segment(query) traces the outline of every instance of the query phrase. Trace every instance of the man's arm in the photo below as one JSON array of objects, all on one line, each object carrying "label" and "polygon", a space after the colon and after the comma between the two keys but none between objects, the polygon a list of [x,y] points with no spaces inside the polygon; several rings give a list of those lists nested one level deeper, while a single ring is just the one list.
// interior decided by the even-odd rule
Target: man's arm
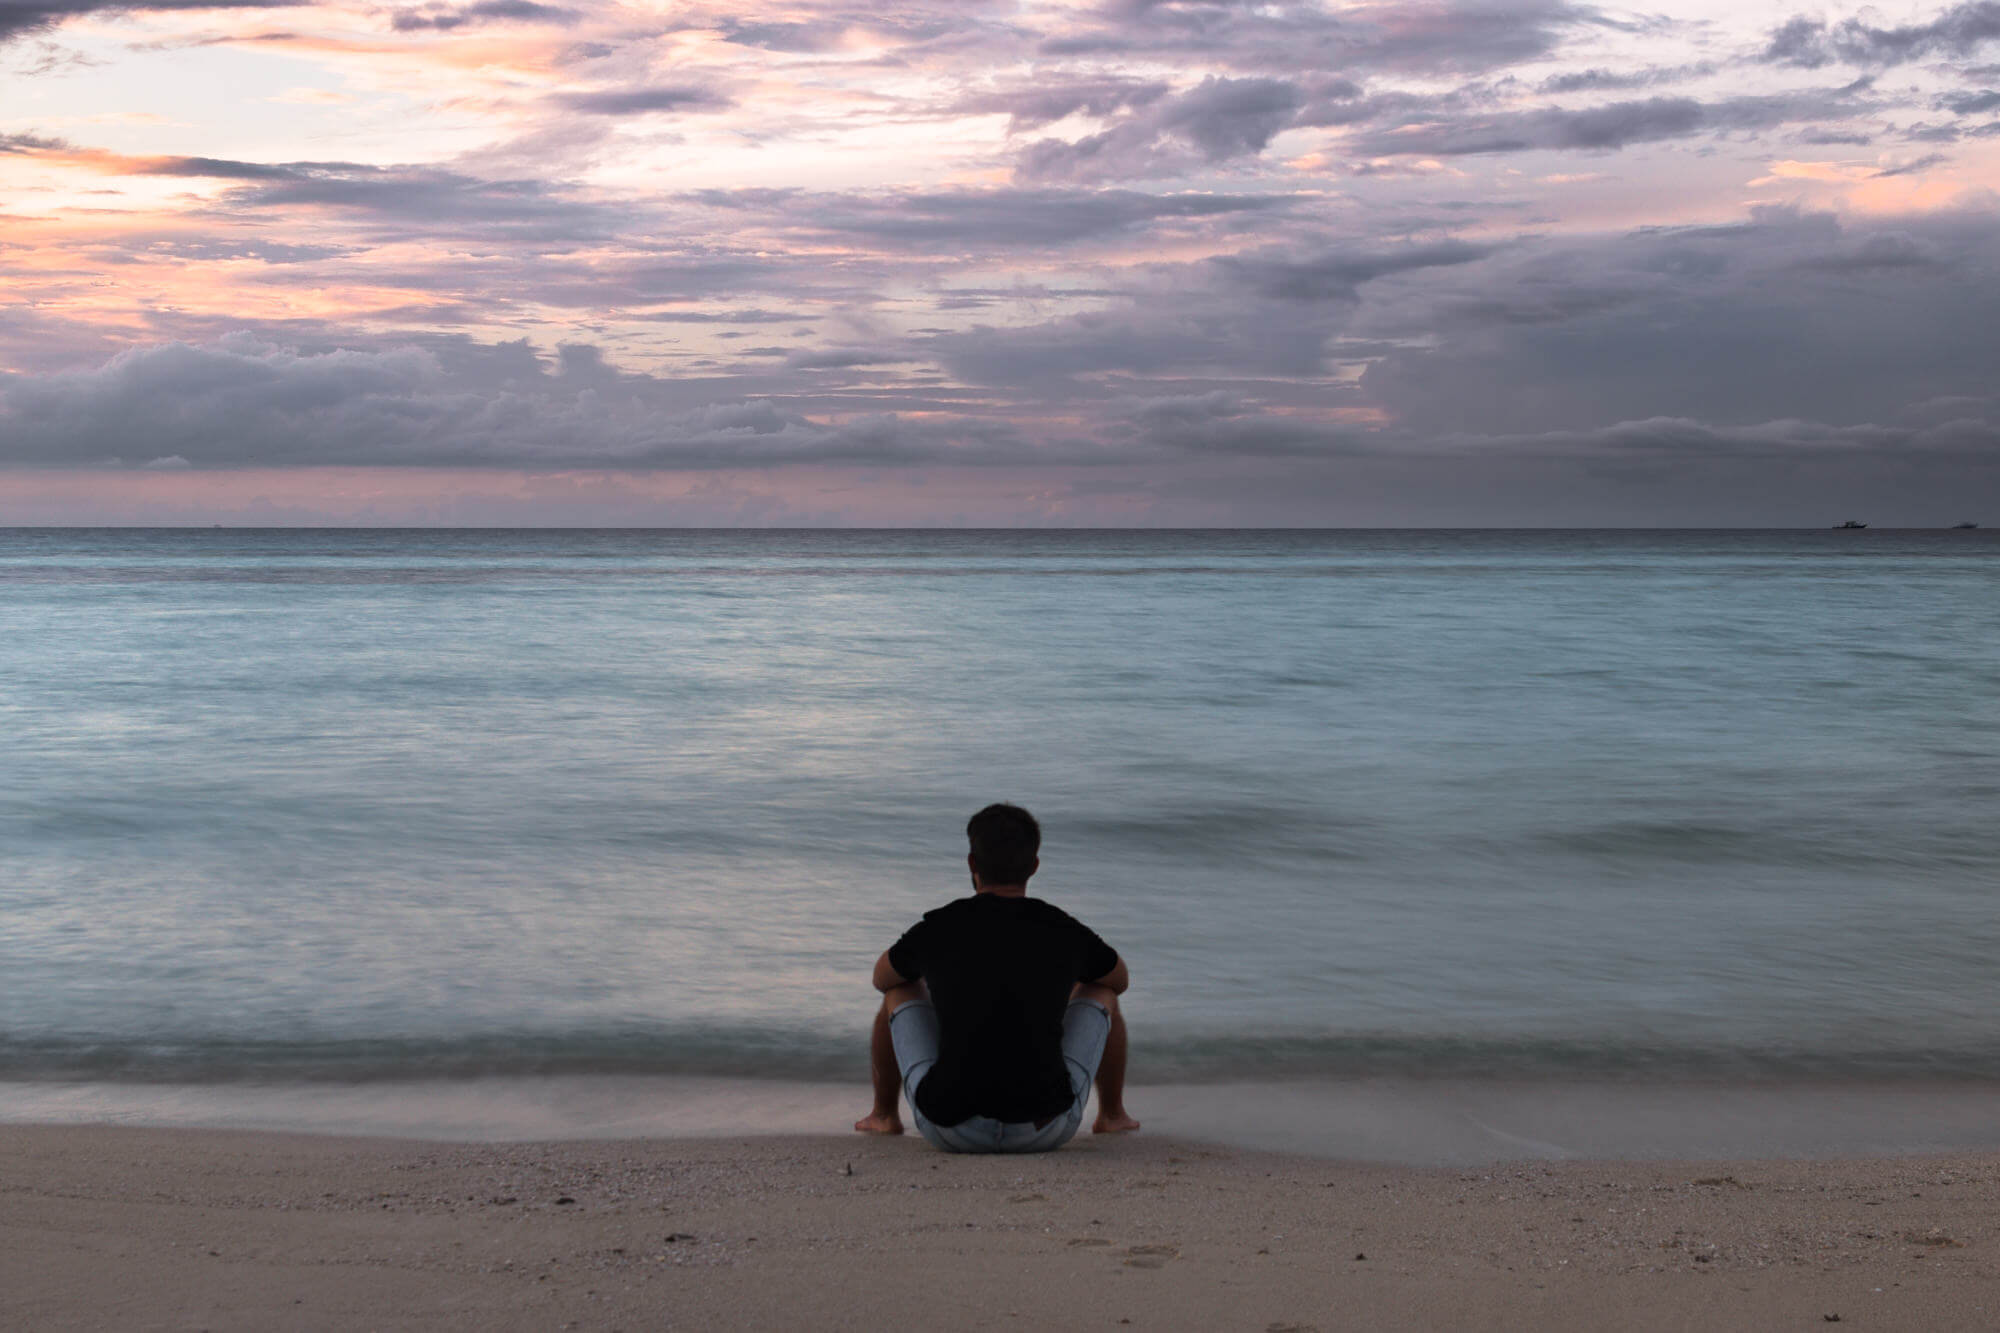
[{"label": "man's arm", "polygon": [[[885,950],[874,964],[872,983],[877,990],[885,994],[899,986],[908,984],[911,979],[903,976],[891,965],[889,952]],[[1123,965],[1122,959],[1119,970],[1122,976]]]},{"label": "man's arm", "polygon": [[[1113,969],[1102,976],[1094,979],[1087,984],[1104,987],[1115,994],[1123,994],[1129,987],[1129,974],[1125,960],[1121,956]],[[881,972],[878,964],[878,978]]]}]

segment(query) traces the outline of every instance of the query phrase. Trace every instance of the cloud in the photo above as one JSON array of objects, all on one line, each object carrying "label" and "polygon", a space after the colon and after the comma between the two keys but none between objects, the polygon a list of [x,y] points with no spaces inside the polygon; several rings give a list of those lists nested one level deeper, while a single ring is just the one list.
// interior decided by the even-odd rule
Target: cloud
[{"label": "cloud", "polygon": [[728,43],[789,55],[819,55],[837,51],[854,37],[904,52],[928,46],[946,45],[974,34],[989,41],[1005,38],[1008,29],[991,21],[988,13],[1005,9],[986,0],[969,0],[961,4],[904,0],[895,6],[800,5],[790,8],[784,17],[743,17],[729,13],[715,23]]},{"label": "cloud", "polygon": [[1116,0],[1070,31],[1045,37],[1039,49],[1048,56],[1200,59],[1243,71],[1373,71],[1425,75],[1478,73],[1545,57],[1573,28],[1611,23],[1601,9],[1557,0],[1403,0],[1332,7],[1301,0],[1252,5],[1222,0]]},{"label": "cloud", "polygon": [[23,133],[9,134],[0,134],[0,154],[19,155],[38,155],[42,153],[64,151],[69,145],[60,139]]},{"label": "cloud", "polygon": [[1307,100],[1299,87],[1288,80],[1264,78],[1233,79],[1211,76],[1184,93],[1149,100],[1131,116],[1109,130],[1074,141],[1047,139],[1028,146],[1017,160],[1016,175],[1019,179],[1089,181],[1175,174],[1198,162],[1211,164],[1260,153],[1275,135],[1291,124]]},{"label": "cloud", "polygon": [[1305,256],[1267,252],[1213,259],[1211,266],[1227,279],[1264,297],[1287,301],[1356,300],[1363,284],[1392,275],[1422,269],[1469,264],[1490,256],[1496,247],[1449,240],[1423,244],[1412,244],[1374,251],[1336,248]]},{"label": "cloud", "polygon": [[753,309],[715,311],[654,311],[641,314],[635,317],[652,322],[699,324],[761,324],[810,322],[819,318],[819,314],[793,311],[772,311]]},{"label": "cloud", "polygon": [[54,26],[71,18],[98,13],[286,8],[308,4],[312,0],[6,0],[0,6],[0,43]]},{"label": "cloud", "polygon": [[160,157],[148,159],[128,159],[123,164],[128,174],[255,181],[306,180],[316,175],[364,172],[372,170],[355,164],[270,164],[202,157]]},{"label": "cloud", "polygon": [[1067,440],[1029,444],[1003,422],[874,414],[826,424],[758,399],[692,402],[674,382],[617,371],[592,347],[563,348],[553,368],[521,344],[303,351],[240,335],[212,345],[171,344],[128,350],[94,371],[0,380],[0,463],[13,466],[103,467],[136,455],[168,468],[329,465],[707,469],[821,463],[888,465],[1086,462],[1091,452]]},{"label": "cloud", "polygon": [[1149,380],[1172,380],[1192,376],[1224,379],[1263,375],[1312,375],[1323,369],[1324,331],[1308,316],[1257,318],[1250,307],[1190,293],[1183,300],[1151,299],[1117,310],[1085,312],[1025,326],[973,328],[934,336],[921,346],[957,381],[1046,402],[1100,402]]},{"label": "cloud", "polygon": [[463,232],[501,233],[522,238],[581,240],[606,234],[620,215],[609,206],[577,199],[560,183],[530,179],[490,179],[439,167],[326,162],[264,164],[185,158],[162,159],[139,166],[140,173],[212,177],[246,182],[221,196],[220,206],[237,213],[271,212],[290,218],[309,210],[326,210],[377,223],[428,228],[435,235]]},{"label": "cloud", "polygon": [[910,359],[909,354],[892,347],[879,348],[844,346],[797,349],[787,352],[783,360],[787,368],[809,370],[848,369],[899,363]]},{"label": "cloud", "polygon": [[301,210],[324,209],[385,223],[433,226],[442,234],[453,229],[507,233],[524,239],[565,237],[576,240],[604,235],[619,215],[612,207],[575,198],[563,184],[537,179],[494,179],[441,167],[330,161],[256,162],[211,157],[173,156],[136,157],[77,147],[63,140],[31,135],[0,136],[0,152],[35,155],[113,175],[210,179],[238,183],[219,197],[216,207],[228,214],[268,212],[292,218]]},{"label": "cloud", "polygon": [[794,54],[818,54],[836,49],[851,25],[845,20],[837,19],[815,22],[792,22],[786,21],[748,22],[731,18],[723,23],[724,40],[741,45]]},{"label": "cloud", "polygon": [[773,190],[703,191],[686,197],[708,206],[763,215],[768,224],[816,235],[919,250],[1015,250],[1066,245],[1138,235],[1155,228],[1282,213],[1296,201],[1291,195],[1199,192],[1156,193],[1125,189],[1069,189],[1042,187],[868,193]]},{"label": "cloud", "polygon": [[1877,270],[1940,268],[1946,265],[1945,258],[1937,246],[1904,232],[1890,231],[1866,236],[1858,242],[1819,252],[1796,262],[1800,268],[1836,273],[1845,272],[1855,273]]},{"label": "cloud", "polygon": [[1980,114],[2000,109],[2000,92],[1988,89],[1975,93],[1948,95],[1941,99],[1942,107],[1957,115],[1967,115]]},{"label": "cloud", "polygon": [[1656,67],[1620,72],[1595,67],[1565,72],[1545,78],[1538,86],[1540,93],[1561,95],[1589,92],[1625,91],[1709,76],[1716,71],[1712,63],[1671,67]]},{"label": "cloud", "polygon": [[1203,394],[1143,400],[1126,415],[1134,439],[1167,452],[1206,456],[1323,459],[1374,452],[1393,445],[1369,430],[1307,418],[1256,412],[1229,391],[1215,390]]},{"label": "cloud", "polygon": [[1918,174],[1950,161],[1949,155],[1940,153],[1932,153],[1903,164],[1884,168],[1874,173],[1873,178],[1879,179]]},{"label": "cloud", "polygon": [[1495,450],[1522,456],[1586,458],[1629,461],[1649,459],[1673,463],[1700,461],[1746,464],[1868,457],[1879,460],[1924,452],[1974,460],[1986,467],[2000,467],[2000,426],[1963,418],[1928,427],[1864,424],[1842,426],[1795,417],[1725,426],[1686,417],[1663,416],[1619,422],[1595,429],[1544,432],[1530,435],[1470,434],[1439,440],[1444,450]]},{"label": "cloud", "polygon": [[[0,308],[0,451],[14,468],[121,464],[122,485],[193,486],[219,469],[303,466],[682,469],[814,466],[1157,467],[1211,482],[1255,465],[1282,507],[1338,467],[1425,489],[1421,464],[1487,480],[1526,458],[1553,484],[1614,471],[1801,459],[1948,457],[1944,434],[1991,382],[2000,261],[1983,204],[1995,80],[1970,66],[1986,8],[1944,0],[1790,24],[1749,15],[1696,24],[1558,0],[1098,0],[1043,7],[998,0],[802,0],[782,6],[586,6],[571,0],[391,0],[315,9],[282,34],[254,10],[168,24],[261,87],[340,89],[344,104],[287,104],[254,159],[204,100],[138,77],[165,48],[88,47],[131,68],[149,120],[89,131],[94,109],[23,111],[0,133],[0,160],[14,167],[0,228],[11,301]],[[1857,211],[1850,218],[1742,210],[1741,197],[1797,190]],[[1507,154],[1644,152],[1646,169],[1515,160]],[[1768,40],[1774,63],[1859,65],[1838,79],[1779,70],[1755,57]],[[1902,199],[1960,202],[1930,217],[1879,214]],[[354,160],[321,160],[282,137],[304,132]],[[111,11],[49,2],[0,13]]]},{"label": "cloud", "polygon": [[1788,123],[1842,119],[1867,110],[1867,104],[1839,90],[1744,96],[1705,103],[1688,97],[1659,97],[1573,110],[1551,107],[1533,110],[1418,119],[1359,132],[1349,140],[1349,149],[1368,156],[1422,155],[1435,157],[1530,151],[1618,150],[1633,144],[1691,137],[1700,133],[1765,130]]},{"label": "cloud", "polygon": [[1039,128],[1079,113],[1102,119],[1116,113],[1143,109],[1171,91],[1167,82],[1117,78],[1098,78],[1066,81],[1040,81],[1029,86],[986,92],[962,98],[948,108],[952,114],[1008,114],[1010,135]]},{"label": "cloud", "polygon": [[1848,226],[1829,216],[1772,209],[1729,227],[1645,230],[1619,237],[1517,243],[1481,264],[1428,271],[1397,291],[1395,306],[1363,304],[1348,325],[1352,333],[1408,342],[1371,362],[1360,380],[1363,397],[1406,430],[1429,434],[1591,430],[1607,422],[1683,416],[1697,402],[1703,419],[1722,424],[1789,419],[1852,423],[1892,419],[1909,403],[1988,392],[1992,378],[1990,309],[2000,297],[2000,219],[1989,212],[1906,218],[1878,226]]},{"label": "cloud", "polygon": [[[1106,307],[1010,327],[805,343],[709,376],[628,371],[592,342],[539,353],[525,342],[229,339],[134,348],[90,369],[0,378],[0,461],[12,467],[106,467],[115,459],[185,460],[191,470],[334,465],[664,471],[787,469],[795,466],[1027,468],[1052,486],[1082,469],[1141,488],[1178,486],[1209,463],[1256,468],[1267,491],[1209,519],[1309,518],[1308,497],[1336,495],[1334,477],[1361,478],[1417,521],[1769,521],[1772,505],[1831,505],[1839,517],[1893,480],[1896,495],[1962,504],[2000,492],[2000,415],[1992,408],[1990,312],[2000,300],[2000,217],[1980,212],[1908,217],[1875,226],[1776,208],[1727,225],[1471,242],[1256,245],[1235,255],[1145,266]],[[935,365],[950,377],[923,390],[903,376]],[[1732,508],[1736,487],[1764,493]]]},{"label": "cloud", "polygon": [[475,3],[454,7],[447,5],[429,5],[419,9],[398,10],[391,20],[393,29],[399,32],[430,30],[446,32],[463,27],[499,22],[519,22],[569,26],[578,22],[582,16],[576,10],[538,3],[533,0],[475,0]]},{"label": "cloud", "polygon": [[1969,56],[1988,43],[2000,39],[2000,0],[1974,0],[1945,9],[1928,22],[1884,28],[1854,17],[1832,25],[1818,18],[1794,17],[1773,31],[1761,56],[1767,63],[1812,69],[1839,62],[1862,66],[1891,66],[1934,55]]},{"label": "cloud", "polygon": [[550,98],[553,102],[570,110],[592,115],[625,116],[681,111],[708,112],[725,110],[734,104],[730,98],[711,89],[689,85],[667,85],[559,93]]}]

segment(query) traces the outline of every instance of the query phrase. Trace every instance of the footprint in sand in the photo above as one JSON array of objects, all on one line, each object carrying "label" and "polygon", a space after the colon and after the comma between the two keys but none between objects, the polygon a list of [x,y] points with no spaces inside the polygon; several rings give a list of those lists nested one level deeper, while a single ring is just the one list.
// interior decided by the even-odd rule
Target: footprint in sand
[{"label": "footprint in sand", "polygon": [[1083,1237],[1070,1239],[1067,1243],[1069,1247],[1091,1247],[1108,1246],[1114,1243],[1107,1239],[1098,1237]]},{"label": "footprint in sand", "polygon": [[1126,1252],[1128,1256],[1124,1261],[1126,1266],[1148,1269],[1162,1268],[1179,1253],[1177,1248],[1164,1245],[1142,1245],[1129,1248]]},{"label": "footprint in sand", "polygon": [[1318,1326],[1312,1324],[1300,1323],[1296,1324],[1277,1321],[1267,1325],[1266,1333],[1319,1333]]}]

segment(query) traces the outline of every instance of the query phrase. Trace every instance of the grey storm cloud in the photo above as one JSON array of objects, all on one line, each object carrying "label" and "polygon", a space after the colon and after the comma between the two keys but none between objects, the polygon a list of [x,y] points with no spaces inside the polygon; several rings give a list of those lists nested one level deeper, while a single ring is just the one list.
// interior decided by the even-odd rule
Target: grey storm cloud
[{"label": "grey storm cloud", "polygon": [[1989,89],[1973,93],[1949,95],[1940,100],[1942,107],[1957,115],[1975,115],[2000,110],[2000,92]]},{"label": "grey storm cloud", "polygon": [[1950,161],[1949,155],[1933,152],[1906,163],[1882,169],[1874,173],[1874,178],[1878,179],[1917,174]]},{"label": "grey storm cloud", "polygon": [[425,166],[384,166],[337,162],[251,163],[205,158],[150,159],[136,169],[143,174],[181,175],[243,182],[221,196],[221,205],[232,212],[289,211],[304,207],[331,209],[386,225],[431,227],[441,234],[456,230],[503,233],[524,238],[583,239],[607,233],[619,216],[607,206],[575,199],[559,183],[526,179],[490,179],[444,168]]},{"label": "grey storm cloud", "polygon": [[1060,383],[1067,388],[1077,376],[1114,372],[1141,376],[1184,373],[1241,361],[1246,349],[1220,327],[1201,327],[1190,321],[1169,321],[1137,314],[1075,316],[1025,328],[979,328],[937,336],[926,349],[959,381],[1005,388],[1035,390]]},{"label": "grey storm cloud", "polygon": [[730,325],[787,323],[791,324],[810,323],[822,317],[817,313],[786,311],[772,311],[752,308],[726,311],[665,311],[649,312],[637,317],[650,322]]},{"label": "grey storm cloud", "polygon": [[723,28],[725,40],[736,44],[793,54],[816,54],[834,49],[844,37],[850,26],[844,18],[816,21],[792,22],[748,22],[733,20],[726,21]]},{"label": "grey storm cloud", "polygon": [[1373,432],[1359,428],[1258,411],[1232,392],[1214,389],[1207,393],[1142,400],[1113,425],[1126,425],[1132,437],[1148,445],[1176,453],[1230,457],[1319,458],[1372,452],[1386,444]]},{"label": "grey storm cloud", "polygon": [[1864,237],[1859,242],[1813,254],[1797,261],[1798,267],[1822,271],[1845,272],[1906,268],[1943,268],[1948,262],[1937,246],[1904,232],[1882,232]]},{"label": "grey storm cloud", "polygon": [[1021,88],[989,91],[961,98],[947,109],[954,114],[1008,114],[1010,134],[1039,128],[1080,112],[1098,118],[1144,108],[1172,90],[1166,82],[1111,78],[1099,78],[1057,82],[1041,82]]},{"label": "grey storm cloud", "polygon": [[1927,22],[1891,27],[1877,26],[1857,17],[1829,25],[1824,19],[1801,16],[1793,18],[1774,30],[1762,56],[1769,63],[1815,69],[1836,62],[1862,66],[1891,66],[1933,56],[1967,56],[2000,38],[2000,0],[1975,0],[1946,8]]},{"label": "grey storm cloud", "polygon": [[[1875,109],[1863,85],[1707,100],[1675,95],[1612,102],[1590,107],[1495,111],[1485,109],[1493,91],[1475,84],[1442,94],[1392,92],[1370,95],[1348,80],[1210,79],[1187,91],[1155,99],[1101,132],[1074,140],[1046,139],[1030,144],[1016,158],[1016,177],[1025,181],[1072,183],[1178,175],[1194,167],[1259,154],[1279,132],[1292,127],[1346,128],[1349,149],[1362,157],[1457,156],[1534,151],[1604,151],[1707,133],[1756,132],[1794,123],[1837,122]],[[1619,87],[1621,82],[1595,72],[1576,86]],[[1684,71],[1660,72],[1662,82]]]},{"label": "grey storm cloud", "polygon": [[455,7],[442,5],[397,11],[390,22],[396,31],[450,31],[460,28],[498,22],[522,22],[567,26],[576,23],[582,16],[575,10],[538,3],[533,0],[476,0],[475,3]]},{"label": "grey storm cloud", "polygon": [[1632,144],[1684,138],[1703,133],[1765,130],[1789,123],[1834,120],[1862,113],[1868,106],[1843,89],[1739,97],[1708,102],[1685,97],[1659,97],[1572,110],[1559,108],[1430,119],[1373,128],[1357,134],[1348,142],[1351,149],[1369,156],[1451,156],[1543,150],[1615,150]]},{"label": "grey storm cloud", "polygon": [[1150,100],[1131,116],[1106,131],[1074,141],[1051,139],[1030,144],[1019,156],[1016,175],[1025,180],[1100,180],[1171,173],[1173,154],[1210,164],[1261,152],[1274,136],[1293,122],[1306,101],[1303,91],[1292,81],[1267,78],[1226,78],[1211,76],[1186,92]]},{"label": "grey storm cloud", "polygon": [[[275,164],[196,156],[162,156],[132,159],[122,169],[132,175],[263,181],[301,179],[317,174],[359,173],[380,170],[349,163],[295,163]],[[0,153],[40,154],[76,151],[77,146],[64,139],[26,134],[0,135]]]},{"label": "grey storm cloud", "polygon": [[723,15],[709,21],[730,43],[786,54],[817,55],[838,49],[851,33],[862,33],[904,48],[950,43],[974,34],[989,43],[1009,36],[1012,0],[901,0],[893,5],[856,4],[849,0],[822,3],[806,2],[786,6],[786,17],[762,19]]},{"label": "grey storm cloud", "polygon": [[610,116],[629,116],[668,112],[711,112],[723,110],[733,105],[732,99],[712,89],[691,85],[665,85],[660,86],[608,89],[556,94],[549,100],[567,109],[587,114]]},{"label": "grey storm cloud", "polygon": [[[1981,400],[2000,377],[1989,312],[2000,307],[2000,218],[1977,211],[1866,227],[1778,209],[1731,226],[1645,230],[1617,236],[1311,250],[1270,247],[1180,266],[1158,266],[1125,305],[1036,323],[934,334],[918,346],[960,382],[1087,411],[1151,383],[1184,422],[1256,415],[1232,405],[1269,393],[1280,378],[1298,380],[1298,406],[1375,408],[1402,440],[1588,433],[1622,422],[1686,417],[1692,403],[1723,440],[1738,427],[1789,420],[1882,428],[1884,440],[1909,434],[1903,415],[1923,403]],[[1327,382],[1332,364],[1345,361],[1365,367],[1358,384]],[[1222,398],[1172,393],[1173,384],[1198,384]]]},{"label": "grey storm cloud", "polygon": [[71,18],[87,14],[109,12],[212,10],[221,9],[274,9],[309,4],[312,0],[0,0],[0,44],[22,35],[47,29]]},{"label": "grey storm cloud", "polygon": [[[1136,295],[1127,307],[1065,316],[1037,324],[975,328],[930,336],[920,347],[956,380],[1041,403],[1100,402],[1148,382],[1310,379],[1328,373],[1327,341],[1349,315],[1349,308],[1296,302],[1272,303],[1224,285],[1204,287],[1215,275],[1201,271],[1183,276],[1185,282]],[[1351,391],[1321,387],[1309,395],[1315,408],[1346,404]]]},{"label": "grey storm cloud", "polygon": [[1363,308],[1349,325],[1355,333],[1410,342],[1371,362],[1361,379],[1363,396],[1407,429],[1427,434],[1595,429],[1608,422],[1684,415],[1691,402],[1717,424],[1793,419],[1854,423],[1893,421],[1910,405],[1941,398],[1983,396],[2000,377],[2000,348],[1991,336],[1991,311],[2000,299],[2000,219],[1987,212],[1913,218],[1877,228],[1846,227],[1829,216],[1779,211],[1730,227],[1652,230],[1596,240],[1522,242],[1479,265],[1428,271],[1397,291],[1395,303]]},{"label": "grey storm cloud", "polygon": [[[1147,286],[1134,289],[1129,305],[1061,317],[1038,324],[968,330],[936,335],[921,344],[922,350],[963,382],[1034,395],[1050,401],[1103,400],[1110,392],[1093,384],[1096,377],[1317,378],[1330,372],[1329,340],[1346,326],[1369,284],[1430,269],[1478,263],[1494,248],[1455,241],[1385,246],[1258,247],[1246,252],[1178,266],[1155,266]],[[1350,405],[1351,390],[1319,388],[1312,395],[1317,406]]]},{"label": "grey storm cloud", "polygon": [[1023,187],[872,194],[767,190],[698,192],[686,197],[709,206],[750,211],[764,215],[770,223],[821,235],[841,236],[928,250],[998,249],[1057,246],[1132,235],[1160,225],[1186,224],[1245,215],[1281,213],[1296,201],[1286,194],[1158,193],[1121,189],[1084,190]]},{"label": "grey storm cloud", "polygon": [[[290,347],[252,336],[133,349],[94,369],[0,379],[0,461],[16,466],[84,466],[180,459],[197,468],[323,464],[695,469],[820,463],[876,466],[1127,463],[1149,459],[1345,460],[1419,469],[1426,458],[1474,468],[1543,458],[1614,469],[1695,468],[1704,476],[1778,477],[1794,466],[1843,469],[1840,476],[2000,477],[2000,357],[1990,337],[1990,312],[2000,300],[2000,217],[1971,212],[1864,226],[1778,209],[1737,224],[1504,243],[1260,249],[1221,259],[1160,266],[1115,309],[1006,328],[785,349],[761,376],[686,377],[622,372],[591,345],[540,355],[526,345],[434,337],[412,345]],[[976,415],[953,409],[951,396],[897,391],[878,401],[925,407],[921,418],[886,412],[848,421],[856,400],[814,395],[814,377],[908,361],[942,365],[983,404]],[[1062,407],[1078,423],[1053,440],[1009,422],[1006,404]],[[1383,426],[1346,425],[1323,414],[1331,406],[1373,409]],[[1330,360],[1365,364],[1359,384],[1326,379]]]},{"label": "grey storm cloud", "polygon": [[1091,23],[1041,42],[1042,53],[1053,56],[1197,56],[1244,72],[1370,70],[1403,73],[1477,73],[1547,56],[1574,27],[1608,23],[1603,10],[1556,0],[1405,0],[1331,8],[1301,0],[1255,5],[1224,0],[1141,0],[1106,4]]},{"label": "grey storm cloud", "polygon": [[1436,443],[1447,451],[1473,453],[1501,452],[1520,458],[1566,457],[1589,461],[1682,463],[1701,462],[1741,465],[1857,461],[1906,473],[1919,463],[1945,461],[1986,471],[1989,489],[2000,475],[2000,423],[1961,416],[1939,424],[1841,425],[1793,417],[1725,426],[1685,417],[1664,416],[1624,421],[1589,430],[1559,430],[1529,435],[1471,434],[1440,438]]},{"label": "grey storm cloud", "polygon": [[[1641,45],[1666,22],[1558,0],[1128,1],[1053,7],[905,0],[887,8],[804,0],[770,21],[686,10],[718,64],[663,63],[655,29],[616,29],[574,0],[389,0],[362,21],[424,34],[591,18],[575,34],[569,91],[530,92],[533,130],[446,162],[409,164],[118,155],[20,130],[0,137],[0,161],[63,156],[63,170],[208,181],[135,231],[77,227],[65,260],[113,282],[132,262],[231,263],[223,298],[188,310],[151,306],[93,326],[23,301],[0,310],[0,464],[17,467],[488,466],[545,470],[1041,464],[1237,468],[1297,479],[1380,465],[1421,490],[1425,469],[1489,479],[1515,459],[1548,459],[1553,484],[1622,469],[1844,467],[1880,479],[1945,458],[1966,477],[2000,477],[1999,218],[1976,209],[1899,218],[1760,211],[1727,225],[1585,234],[1597,205],[1496,164],[1420,160],[1518,152],[1609,152],[1640,145],[1764,133],[1754,152],[1681,154],[1686,175],[1619,174],[1619,201],[1691,190],[1674,217],[1724,209],[1772,150],[1878,141],[1902,151],[1841,176],[1909,177],[1942,165],[1940,145],[2000,130],[1993,72],[1962,67],[1992,38],[2000,0],[1928,9],[1906,25],[1801,18],[1717,66],[1647,64]],[[715,140],[798,150],[815,131],[992,116],[948,131],[952,170],[888,175],[905,188],[640,189],[596,176],[627,118],[720,111],[742,100]],[[350,327],[229,317],[319,288],[392,304]],[[0,0],[0,38],[99,9],[265,7]],[[1791,92],[1768,65],[1855,65],[1846,78],[1921,59],[1961,65]],[[1308,138],[1342,180],[1256,172],[1260,155]],[[583,340],[546,350],[491,339],[554,321]],[[706,163],[699,180],[800,180],[772,153],[753,174]],[[1012,153],[1013,185],[954,189],[922,182],[984,178]],[[1659,45],[1692,60],[1715,38],[1684,26]],[[837,66],[842,100],[800,104]]]},{"label": "grey storm cloud", "polygon": [[1425,244],[1412,244],[1373,251],[1337,248],[1306,255],[1271,252],[1222,257],[1210,262],[1227,281],[1238,283],[1264,297],[1288,301],[1357,300],[1363,284],[1385,277],[1415,270],[1474,263],[1493,253],[1494,246],[1448,240]]},{"label": "grey storm cloud", "polygon": [[[248,182],[225,196],[232,206],[243,208],[282,207],[307,204],[428,218],[535,219],[575,209],[558,186],[535,180],[493,180],[431,166],[382,166],[361,163],[312,161],[264,163],[206,157],[138,158],[126,168],[131,174],[215,179]],[[44,141],[37,147],[69,147],[58,141]]]},{"label": "grey storm cloud", "polygon": [[1537,87],[1544,94],[1627,91],[1708,76],[1716,71],[1713,65],[1685,66],[1650,68],[1623,72],[1596,68],[1564,72],[1544,79]]},{"label": "grey storm cloud", "polygon": [[892,364],[910,360],[909,355],[895,348],[884,348],[837,346],[796,349],[785,353],[784,362],[787,368],[809,370],[838,370]]},{"label": "grey storm cloud", "polygon": [[56,138],[22,133],[0,134],[0,154],[12,154],[25,155],[60,150],[68,146],[64,141]]},{"label": "grey storm cloud", "polygon": [[132,174],[140,175],[259,181],[301,180],[317,173],[350,173],[369,170],[350,164],[268,164],[207,157],[175,156],[148,160],[131,168]]},{"label": "grey storm cloud", "polygon": [[349,465],[695,469],[817,463],[885,465],[951,463],[978,465],[1089,460],[1092,452],[1071,441],[1031,446],[1004,424],[978,419],[910,419],[884,413],[823,425],[767,400],[690,401],[673,381],[617,372],[591,347],[563,348],[553,369],[522,344],[456,345],[447,356],[432,346],[301,351],[241,335],[212,345],[168,344],[127,351],[96,370],[0,380],[0,463],[15,466],[99,466],[169,460],[196,467]]}]

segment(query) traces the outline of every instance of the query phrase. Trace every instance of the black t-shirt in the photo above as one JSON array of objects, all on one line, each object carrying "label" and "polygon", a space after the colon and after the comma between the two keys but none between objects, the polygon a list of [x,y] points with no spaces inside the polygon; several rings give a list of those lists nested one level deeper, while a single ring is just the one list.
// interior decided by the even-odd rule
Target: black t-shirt
[{"label": "black t-shirt", "polygon": [[931,911],[888,950],[889,963],[903,978],[926,980],[941,1026],[939,1059],[913,1094],[918,1109],[936,1125],[951,1126],[978,1115],[1009,1123],[1042,1120],[1065,1112],[1074,1098],[1061,1050],[1062,1020],[1074,983],[1099,979],[1117,967],[1118,955],[1094,932],[1052,904],[1034,898],[976,894]]}]

